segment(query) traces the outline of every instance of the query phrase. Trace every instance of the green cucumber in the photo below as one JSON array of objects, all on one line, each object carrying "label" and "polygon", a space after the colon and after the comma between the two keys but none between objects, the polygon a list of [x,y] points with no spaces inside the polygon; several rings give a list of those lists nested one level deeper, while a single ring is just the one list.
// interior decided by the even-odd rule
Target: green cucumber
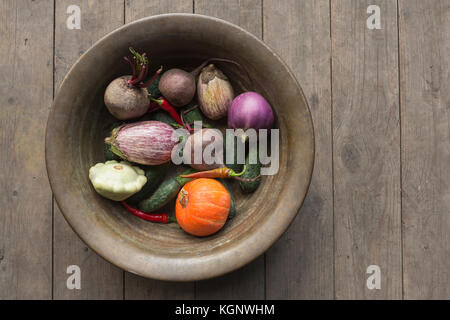
[{"label": "green cucumber", "polygon": [[166,163],[161,165],[155,166],[142,166],[142,168],[145,172],[145,175],[147,179],[147,182],[140,191],[135,194],[126,200],[131,204],[136,204],[148,197],[153,191],[157,188],[164,178],[170,166],[169,162]]},{"label": "green cucumber", "polygon": [[231,200],[229,213],[228,215],[228,219],[232,219],[236,214],[236,206],[234,197],[230,186],[226,180],[227,179],[218,179],[225,187],[229,193],[230,195],[230,200]]},{"label": "green cucumber", "polygon": [[[193,180],[188,178],[183,178],[179,176],[172,176],[166,178],[159,186],[154,192],[151,196],[139,202],[138,207],[141,210],[145,212],[151,212],[160,209],[176,197],[181,188],[188,182]],[[196,172],[194,169],[189,169],[182,173],[184,175],[190,174]]]},{"label": "green cucumber", "polygon": [[[237,144],[240,143],[237,137],[233,135],[225,134],[225,151],[224,155],[225,161],[225,165],[237,173],[242,171],[243,168],[243,164],[238,164],[237,157]],[[231,137],[234,141],[234,158],[231,162],[227,162],[226,155],[226,149],[231,148],[231,144],[230,146],[228,145],[232,143],[229,140]]]},{"label": "green cucumber", "polygon": [[[258,157],[258,150],[256,147],[250,149],[246,158],[246,170],[243,175],[238,178],[245,179],[254,179],[256,180],[248,181],[240,181],[240,186],[242,190],[247,193],[251,193],[255,191],[260,186],[261,178],[256,179],[260,175],[260,168],[261,166]],[[255,164],[250,164],[249,161],[250,157],[255,157],[256,155],[257,163]]]}]

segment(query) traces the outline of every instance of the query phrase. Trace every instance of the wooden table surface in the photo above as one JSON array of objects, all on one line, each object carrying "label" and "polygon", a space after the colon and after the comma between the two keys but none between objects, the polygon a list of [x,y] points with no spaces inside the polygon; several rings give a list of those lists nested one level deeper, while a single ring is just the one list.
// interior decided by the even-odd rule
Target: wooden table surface
[{"label": "wooden table surface", "polygon": [[[343,299],[450,299],[450,97],[449,92],[450,0],[230,0],[55,0],[0,0],[0,205],[0,299]],[[44,142],[46,119],[56,90],[70,67],[78,57],[103,35],[124,24],[143,17],[170,12],[184,12],[210,15],[230,21],[248,30],[265,41],[287,62],[300,82],[310,104],[315,129],[316,155],[313,180],[305,202],[292,226],[269,251],[244,268],[216,279],[192,283],[173,283],[145,279],[126,272],[108,263],[93,252],[77,237],[65,221],[52,197],[45,169]],[[81,290],[69,290],[66,285],[68,265],[78,265],[81,269]],[[68,29],[66,22],[70,15],[66,8],[76,4],[81,10],[81,29]],[[367,11],[370,4],[380,7],[380,29],[368,29],[367,20],[375,11]],[[369,289],[367,284],[372,264],[380,268],[381,288]]]}]

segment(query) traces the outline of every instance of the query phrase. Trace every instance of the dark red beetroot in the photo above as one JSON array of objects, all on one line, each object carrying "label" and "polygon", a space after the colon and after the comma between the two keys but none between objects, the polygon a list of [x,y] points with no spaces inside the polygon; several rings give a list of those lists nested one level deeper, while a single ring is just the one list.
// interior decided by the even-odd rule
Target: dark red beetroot
[{"label": "dark red beetroot", "polygon": [[174,68],[167,71],[162,75],[159,84],[159,89],[162,94],[170,103],[173,107],[179,107],[187,105],[194,97],[196,90],[196,83],[195,79],[203,67],[205,67],[208,63],[216,61],[221,62],[231,63],[240,67],[241,67],[238,63],[231,60],[218,58],[210,58],[201,64],[201,65],[191,72],[187,72],[178,68]]},{"label": "dark red beetroot", "polygon": [[188,104],[193,98],[195,94],[196,89],[195,80],[195,76],[192,74],[180,69],[174,68],[165,72],[161,77],[159,84],[159,89],[164,97],[175,107],[180,107]]},{"label": "dark red beetroot", "polygon": [[121,120],[125,120],[139,117],[145,114],[148,110],[150,103],[147,90],[145,88],[151,84],[162,70],[160,68],[151,79],[146,83],[142,82],[147,78],[148,72],[148,60],[145,53],[141,54],[137,53],[133,48],[129,48],[133,55],[133,58],[125,57],[124,58],[130,65],[132,69],[132,75],[122,76],[112,81],[105,90],[104,99],[105,105],[113,116]]}]

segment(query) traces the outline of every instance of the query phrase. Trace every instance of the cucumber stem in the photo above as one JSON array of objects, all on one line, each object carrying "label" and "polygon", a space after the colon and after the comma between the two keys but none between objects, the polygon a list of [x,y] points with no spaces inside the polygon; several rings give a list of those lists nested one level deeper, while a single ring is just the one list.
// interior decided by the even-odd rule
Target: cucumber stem
[{"label": "cucumber stem", "polygon": [[247,166],[245,163],[241,172],[237,173],[234,170],[230,169],[230,171],[229,176],[232,177],[237,177],[241,176],[245,173]]}]

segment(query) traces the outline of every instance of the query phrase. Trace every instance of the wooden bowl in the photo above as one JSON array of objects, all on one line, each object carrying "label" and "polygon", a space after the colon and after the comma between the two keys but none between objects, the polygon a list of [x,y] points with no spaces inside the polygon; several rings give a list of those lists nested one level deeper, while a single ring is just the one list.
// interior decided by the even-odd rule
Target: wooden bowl
[{"label": "wooden bowl", "polygon": [[[311,180],[314,158],[314,137],[312,121],[307,102],[297,81],[285,63],[266,45],[256,37],[231,23],[205,16],[189,14],[167,14],[145,18],[126,25],[112,32],[100,40],[78,59],[66,76],[56,96],[48,120],[46,136],[46,161],[49,180],[57,202],[68,223],[86,244],[108,261],[130,272],[149,278],[177,281],[192,281],[218,276],[241,267],[265,252],[285,231],[296,215],[305,197]],[[222,230],[212,236],[201,238],[191,236],[182,231],[177,224],[163,225],[144,221],[128,213],[118,204],[100,197],[94,190],[88,178],[88,169],[97,162],[104,162],[103,143],[108,127],[114,120],[104,106],[103,95],[107,84],[118,76],[130,73],[122,57],[128,54],[129,45],[148,52],[153,70],[162,64],[166,69],[175,66],[191,70],[208,57],[231,58],[245,67],[253,78],[251,83],[241,69],[220,63],[220,68],[229,76],[238,92],[251,89],[262,94],[272,106],[276,115],[276,124],[280,131],[280,168],[276,175],[264,177],[257,192],[245,196],[236,191],[238,212],[236,217],[228,222]]]}]

